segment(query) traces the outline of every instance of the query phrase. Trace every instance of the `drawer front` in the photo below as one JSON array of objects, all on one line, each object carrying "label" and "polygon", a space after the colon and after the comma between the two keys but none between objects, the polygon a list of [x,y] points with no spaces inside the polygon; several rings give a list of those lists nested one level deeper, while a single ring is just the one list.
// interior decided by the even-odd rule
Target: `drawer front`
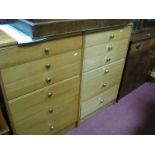
[{"label": "drawer front", "polygon": [[81,95],[81,100],[82,102],[88,100],[93,97],[106,90],[114,86],[115,85],[120,83],[121,78],[123,70],[124,64],[124,59],[121,60],[111,64],[97,69],[83,74],[82,84]]},{"label": "drawer front", "polygon": [[146,51],[154,47],[155,47],[155,39],[154,38],[152,39],[147,40],[143,41],[142,41],[135,43],[134,42],[131,46],[130,54],[137,54],[141,52]]},{"label": "drawer front", "polygon": [[110,63],[121,59],[124,58],[125,58],[128,46],[128,39],[124,39],[126,40],[121,40],[110,43],[108,43],[100,45],[90,47],[86,48],[85,47],[84,55],[83,72],[89,71]]},{"label": "drawer front", "polygon": [[[79,76],[77,76],[72,78],[58,83],[53,85],[46,88],[41,89],[34,92],[18,98],[13,100],[9,101],[8,105],[11,113],[14,126],[15,126],[16,134],[45,134],[49,133],[50,134],[54,133],[75,122],[76,122],[78,114],[78,107],[79,87],[79,83],[80,79]],[[51,94],[53,95],[48,95]]]},{"label": "drawer front", "polygon": [[14,47],[1,48],[0,51],[0,69],[16,65],[21,64],[35,60],[48,57],[52,55],[54,55],[66,52],[66,51],[70,51],[74,50],[81,49],[82,43],[82,36],[78,36],[74,37],[71,37],[54,40],[37,44],[29,46],[17,47],[14,46]]},{"label": "drawer front", "polygon": [[134,42],[138,42],[138,41],[150,39],[155,37],[155,30],[153,29],[154,30],[149,30],[141,32],[133,33],[131,37],[131,41]]},{"label": "drawer front", "polygon": [[83,118],[88,115],[94,112],[103,106],[111,102],[116,100],[119,88],[119,85],[116,85],[114,86],[103,93],[102,93],[87,101],[81,103],[81,118]]},{"label": "drawer front", "polygon": [[57,82],[80,74],[81,58],[81,51],[79,50],[77,51],[73,51],[58,55],[53,56],[49,58],[44,59],[35,61],[30,63],[27,63],[22,65],[16,66],[2,70],[1,74],[3,81],[6,94],[8,100],[15,98],[28,93],[44,87]]},{"label": "drawer front", "polygon": [[128,27],[123,27],[125,28],[110,31],[100,32],[89,34],[86,35],[85,40],[85,47],[93,46],[96,45],[108,42],[120,40],[125,39],[129,39],[131,32],[131,26],[126,26]]}]

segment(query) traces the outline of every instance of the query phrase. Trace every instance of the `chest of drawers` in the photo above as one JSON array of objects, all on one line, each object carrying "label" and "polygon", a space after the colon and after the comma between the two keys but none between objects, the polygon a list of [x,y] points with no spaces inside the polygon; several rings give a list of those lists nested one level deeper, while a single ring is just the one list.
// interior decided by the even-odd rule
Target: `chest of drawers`
[{"label": "chest of drawers", "polygon": [[125,27],[120,29],[102,32],[99,32],[91,34],[86,34],[85,39],[84,53],[83,64],[82,78],[81,89],[81,96],[80,100],[81,104],[81,113],[80,118],[83,119],[99,109],[99,108],[104,107],[110,103],[111,102],[112,104],[116,100],[118,92],[124,66],[126,56],[128,47],[128,43],[130,38],[131,30],[131,26],[127,26]]},{"label": "chest of drawers", "polygon": [[99,109],[107,106],[115,102],[120,84],[126,56],[131,30],[131,25],[127,25],[121,28],[115,28],[108,30],[99,30],[95,32],[83,32],[75,36],[68,35],[67,37],[59,38],[40,43],[19,47],[15,45],[6,47],[0,47],[0,83],[3,94],[5,100],[5,104],[12,128],[14,134],[56,134],[68,127],[74,125]]},{"label": "chest of drawers", "polygon": [[0,71],[1,86],[5,100],[6,107],[8,112],[12,129],[14,134],[55,134],[67,127],[73,124],[76,124],[78,120],[78,116],[80,85],[81,62],[81,58],[82,36],[76,36],[58,39],[29,46],[21,47],[13,46],[5,48],[0,48],[0,63],[1,73]]}]

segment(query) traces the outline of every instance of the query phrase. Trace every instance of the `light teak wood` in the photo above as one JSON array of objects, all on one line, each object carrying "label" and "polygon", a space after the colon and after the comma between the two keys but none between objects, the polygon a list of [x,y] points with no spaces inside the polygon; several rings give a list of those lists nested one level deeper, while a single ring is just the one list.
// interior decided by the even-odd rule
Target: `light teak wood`
[{"label": "light teak wood", "polygon": [[108,64],[124,58],[125,58],[128,46],[129,39],[124,39],[126,40],[121,40],[108,43],[101,44],[96,46],[93,46],[85,48],[84,57],[83,68],[83,72],[86,72],[96,68],[101,67]]},{"label": "light teak wood", "polygon": [[115,85],[106,91],[105,91],[94,97],[89,100],[82,102],[81,107],[81,119],[82,119],[90,114],[94,112],[100,108],[107,105],[110,102],[116,100],[116,99],[118,92],[119,88],[119,84]]},{"label": "light teak wood", "polygon": [[[120,29],[108,31],[92,33],[93,34],[86,34],[85,37],[84,55],[83,64],[82,82],[81,91],[80,101],[81,105],[81,118],[82,120],[86,118],[87,118],[87,116],[92,114],[97,110],[102,107],[106,107],[107,106],[114,101],[115,101],[117,96],[122,76],[123,69],[128,47],[131,31],[131,25]],[[99,96],[104,96],[103,98]]]},{"label": "light teak wood", "polygon": [[128,39],[131,33],[131,26],[127,26],[125,27],[120,29],[109,31],[95,33],[87,34],[85,37],[85,47],[87,47],[96,45],[100,44],[107,43],[115,41],[124,39]]},{"label": "light teak wood", "polygon": [[[5,99],[6,105],[13,130],[15,134],[56,134],[61,130],[77,122],[80,112],[82,118],[92,113],[101,107],[107,105],[116,99],[119,86],[124,65],[124,59],[126,55],[126,52],[131,26],[127,26],[120,29],[109,31],[105,31],[87,34],[77,36],[58,39],[30,46],[20,47],[14,46],[0,49],[0,67],[1,71],[0,76],[3,94]],[[79,107],[79,98],[81,102],[81,107]],[[107,50],[111,45],[112,49],[107,51]],[[81,60],[83,60],[83,70]],[[84,53],[84,59],[83,56],[83,51]]]},{"label": "light teak wood", "polygon": [[112,63],[106,66],[101,67],[97,69],[87,72],[83,74],[82,78],[81,101],[83,104],[83,101],[86,101],[110,88],[117,84],[119,84],[121,79],[122,74],[124,65],[124,59],[122,59],[117,62]]},{"label": "light teak wood", "polygon": [[[41,89],[26,95],[13,100],[9,101],[9,107],[15,128],[15,133],[18,134],[53,134],[64,128],[69,125],[76,122],[77,121],[78,111],[78,107],[79,85],[79,76],[75,76],[75,77],[66,80],[55,84],[51,86]],[[48,92],[52,92],[52,97],[48,97]],[[53,125],[54,129],[50,129]]]},{"label": "light teak wood", "polygon": [[19,47],[15,46],[3,48],[0,49],[0,69],[1,69],[21,64],[39,59],[46,58],[50,56],[59,54],[64,53],[68,51],[71,51],[81,49],[82,43],[82,38],[80,34],[79,36],[77,36],[65,38],[58,39],[50,41],[37,44],[29,46],[25,46]]},{"label": "light teak wood", "polygon": [[[12,67],[4,69],[1,72],[6,94],[8,100],[21,96],[36,90],[55,83],[80,74],[81,56],[81,52],[79,49],[78,51],[74,51],[68,52],[62,54],[39,60]],[[48,79],[52,81],[47,82]]]}]

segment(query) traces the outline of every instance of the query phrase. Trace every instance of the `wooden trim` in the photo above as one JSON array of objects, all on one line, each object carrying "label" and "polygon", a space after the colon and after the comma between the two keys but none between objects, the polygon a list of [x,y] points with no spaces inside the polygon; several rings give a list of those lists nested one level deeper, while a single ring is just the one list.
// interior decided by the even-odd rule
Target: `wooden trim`
[{"label": "wooden trim", "polygon": [[124,26],[130,23],[132,21],[129,19],[62,19],[58,20],[41,20],[37,22],[37,20],[33,22],[34,21],[21,20],[17,20],[13,23],[13,27],[14,26],[21,30],[29,35],[34,38],[38,37],[49,36],[54,36],[59,34],[65,34],[79,32],[84,32],[90,30],[94,30],[104,28],[110,28],[116,26]]},{"label": "wooden trim", "polygon": [[83,61],[84,63],[83,59],[84,60],[83,56],[84,58],[84,53],[85,39],[85,35],[86,34],[82,33],[82,41],[81,54],[81,63],[80,76],[80,82],[79,95],[79,101],[78,114],[78,118],[76,126],[78,127],[80,120],[81,105],[81,91],[82,87],[81,89],[82,85],[82,81],[83,67]]}]

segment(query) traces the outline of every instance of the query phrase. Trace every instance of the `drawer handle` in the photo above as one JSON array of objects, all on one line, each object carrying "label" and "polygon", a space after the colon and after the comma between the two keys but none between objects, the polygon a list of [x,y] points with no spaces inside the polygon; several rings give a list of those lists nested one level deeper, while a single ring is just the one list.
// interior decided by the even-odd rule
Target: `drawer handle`
[{"label": "drawer handle", "polygon": [[104,103],[104,99],[100,99],[100,102],[98,103],[103,104]]},{"label": "drawer handle", "polygon": [[49,54],[50,50],[51,49],[46,47],[44,50],[46,54]]},{"label": "drawer handle", "polygon": [[112,35],[114,34],[110,35],[109,39],[114,39],[114,35]]},{"label": "drawer handle", "polygon": [[50,69],[51,65],[52,64],[47,64],[44,66],[48,69]]},{"label": "drawer handle", "polygon": [[54,126],[50,125],[49,124],[50,130],[54,130]]},{"label": "drawer handle", "polygon": [[151,36],[151,34],[149,33],[146,35],[149,39]]},{"label": "drawer handle", "polygon": [[49,98],[53,96],[54,95],[50,92],[49,91],[48,96]]},{"label": "drawer handle", "polygon": [[106,74],[110,72],[109,71],[107,68],[104,73]]},{"label": "drawer handle", "polygon": [[141,44],[136,44],[136,49],[139,49],[141,46]]},{"label": "drawer handle", "polygon": [[50,112],[48,113],[53,113],[54,110],[51,108],[50,107],[48,111]]},{"label": "drawer handle", "polygon": [[102,84],[102,88],[106,87],[107,85],[107,83],[103,83],[105,84]]},{"label": "drawer handle", "polygon": [[46,80],[47,83],[51,83],[51,78],[49,76]]},{"label": "drawer handle", "polygon": [[111,60],[111,58],[107,58],[106,61],[106,62],[110,62]]},{"label": "drawer handle", "polygon": [[109,46],[108,49],[108,51],[111,51],[112,50],[112,46]]}]

